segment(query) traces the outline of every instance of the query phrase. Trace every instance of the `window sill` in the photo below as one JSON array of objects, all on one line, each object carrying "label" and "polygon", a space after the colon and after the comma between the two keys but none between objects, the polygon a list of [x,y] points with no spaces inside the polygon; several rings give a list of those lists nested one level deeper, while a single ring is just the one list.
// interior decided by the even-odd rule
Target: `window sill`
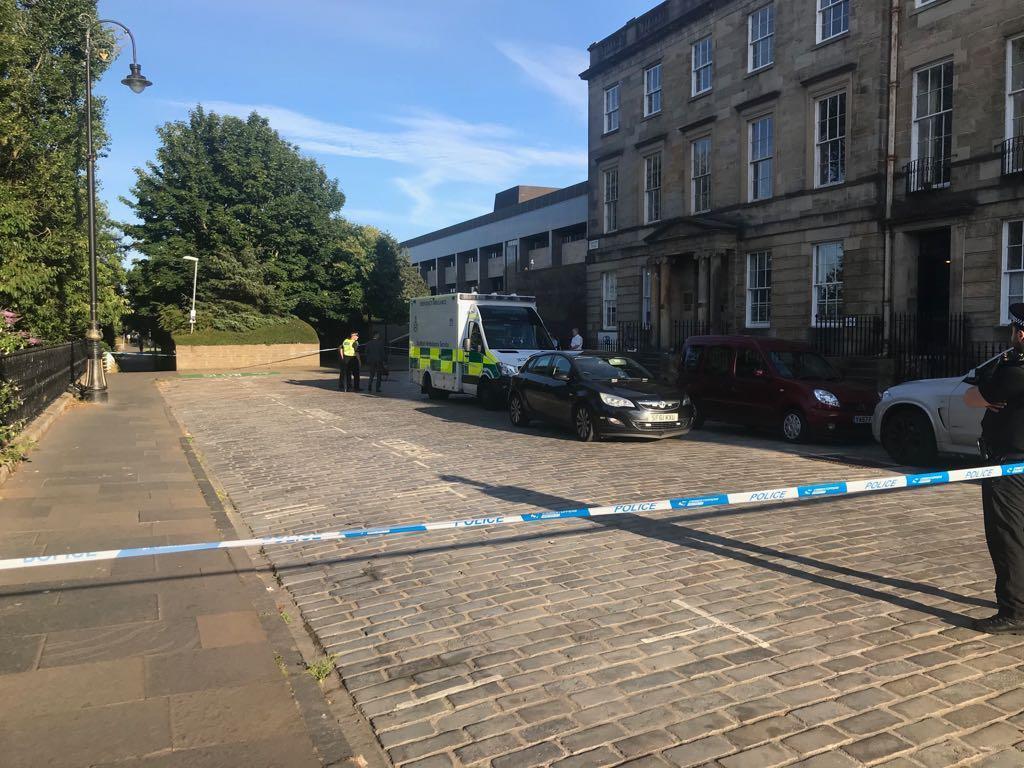
[{"label": "window sill", "polygon": [[691,214],[691,216],[699,216],[706,215],[711,213],[713,209],[709,208],[704,210],[694,211]]},{"label": "window sill", "polygon": [[824,184],[817,184],[812,188],[815,190],[827,190],[841,187],[847,185],[847,180],[845,179],[839,182],[835,182]]},{"label": "window sill", "polygon": [[850,37],[850,31],[849,30],[824,40],[818,41],[814,47],[810,50],[814,51]]},{"label": "window sill", "polygon": [[658,112],[655,112],[648,115],[644,115],[641,119],[641,123],[661,116],[663,112],[659,110]]},{"label": "window sill", "polygon": [[934,0],[924,5],[917,5],[916,2],[914,7],[910,9],[909,14],[911,16],[924,12],[935,7],[939,6],[948,1],[949,0]]},{"label": "window sill", "polygon": [[614,135],[620,131],[620,128],[616,128],[608,131],[606,131],[601,134],[602,138]]},{"label": "window sill", "polygon": [[771,327],[770,323],[747,323],[744,328],[751,329],[770,329]]},{"label": "window sill", "polygon": [[775,62],[773,62],[753,70],[749,70],[745,76],[747,78],[751,78],[756,76],[770,69],[774,68]]},{"label": "window sill", "polygon": [[697,94],[692,94],[687,103],[692,103],[698,101],[702,99],[710,96],[713,92],[713,88],[709,88],[709,89]]}]

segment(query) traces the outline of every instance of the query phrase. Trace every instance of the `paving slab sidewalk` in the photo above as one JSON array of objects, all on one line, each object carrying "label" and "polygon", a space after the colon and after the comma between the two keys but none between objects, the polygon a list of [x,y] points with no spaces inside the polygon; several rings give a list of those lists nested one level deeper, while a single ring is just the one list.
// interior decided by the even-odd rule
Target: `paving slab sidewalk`
[{"label": "paving slab sidewalk", "polygon": [[[7,768],[35,766],[161,766],[275,768],[364,765],[332,716],[314,679],[303,672],[295,639],[246,554],[237,549],[0,572],[0,761]],[[109,405],[75,405],[57,421],[23,467],[0,487],[0,558],[230,538],[237,534],[155,386],[156,374],[112,376]]]}]

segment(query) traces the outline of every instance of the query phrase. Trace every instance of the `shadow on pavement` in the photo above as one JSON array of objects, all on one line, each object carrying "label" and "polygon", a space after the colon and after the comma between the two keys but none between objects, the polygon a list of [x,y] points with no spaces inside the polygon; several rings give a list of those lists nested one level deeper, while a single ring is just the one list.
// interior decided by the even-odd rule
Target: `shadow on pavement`
[{"label": "shadow on pavement", "polygon": [[545,510],[558,510],[583,508],[589,505],[579,501],[509,485],[498,486],[459,476],[451,475],[440,475],[439,479],[449,483],[455,483],[470,486],[477,489],[484,494],[503,501],[521,504],[527,504]]}]

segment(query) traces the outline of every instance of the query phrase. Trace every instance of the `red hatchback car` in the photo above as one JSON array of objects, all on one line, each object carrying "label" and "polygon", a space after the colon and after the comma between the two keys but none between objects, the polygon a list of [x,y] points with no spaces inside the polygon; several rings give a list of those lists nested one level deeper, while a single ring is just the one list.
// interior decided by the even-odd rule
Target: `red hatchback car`
[{"label": "red hatchback car", "polygon": [[838,371],[823,357],[806,344],[765,337],[741,336],[702,336],[687,339],[680,361],[679,383],[689,394],[696,410],[695,427],[706,419],[776,429],[786,441],[794,442],[830,434],[870,435],[872,415],[880,396],[874,389],[843,381]]}]

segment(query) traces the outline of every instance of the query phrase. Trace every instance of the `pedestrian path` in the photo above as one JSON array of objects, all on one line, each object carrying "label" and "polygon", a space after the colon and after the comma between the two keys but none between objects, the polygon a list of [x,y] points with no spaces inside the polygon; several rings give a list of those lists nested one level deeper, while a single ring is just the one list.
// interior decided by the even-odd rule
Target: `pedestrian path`
[{"label": "pedestrian path", "polygon": [[[6,768],[108,766],[183,766],[310,767],[360,764],[347,758],[345,737],[325,726],[323,695],[298,664],[293,639],[245,552],[212,551],[178,556],[44,568],[0,574],[0,762]],[[27,462],[0,489],[0,555],[61,553],[117,546],[143,546],[237,536],[157,390],[154,374],[124,374],[111,377],[110,403],[105,406],[76,405],[57,421]]]}]

